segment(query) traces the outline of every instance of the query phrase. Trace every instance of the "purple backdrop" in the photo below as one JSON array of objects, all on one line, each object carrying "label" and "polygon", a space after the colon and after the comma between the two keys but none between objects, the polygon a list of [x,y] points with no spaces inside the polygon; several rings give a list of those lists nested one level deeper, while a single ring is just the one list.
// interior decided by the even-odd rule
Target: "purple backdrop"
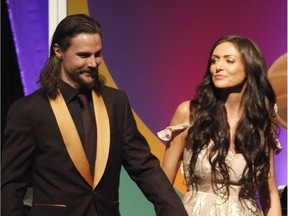
[{"label": "purple backdrop", "polygon": [[[104,33],[104,58],[110,72],[119,88],[124,89],[128,94],[133,108],[150,129],[155,133],[168,125],[177,105],[181,102],[194,96],[196,86],[203,75],[208,58],[210,47],[214,41],[224,34],[238,34],[246,36],[256,41],[261,48],[266,58],[268,68],[282,55],[287,52],[287,4],[286,0],[273,1],[243,0],[228,1],[224,0],[207,0],[203,1],[179,0],[138,1],[132,0],[120,1],[116,0],[98,1],[89,0],[89,14],[101,22]],[[281,142],[285,149],[276,158],[277,184],[287,184],[287,156],[286,152],[287,138],[287,130],[282,129],[280,137]]]},{"label": "purple backdrop", "polygon": [[[165,127],[169,122],[177,105],[184,100],[193,98],[195,88],[202,76],[206,65],[209,49],[212,43],[221,36],[225,34],[238,34],[248,36],[257,42],[262,49],[266,58],[268,67],[279,57],[287,51],[287,22],[286,18],[287,6],[286,0],[269,0],[265,1],[251,0],[236,0],[232,2],[227,0],[210,0],[200,1],[184,0],[180,1],[176,0],[141,1],[129,0],[108,0],[102,1],[88,0],[90,15],[100,21],[103,27],[104,35],[104,58],[111,74],[118,86],[128,93],[133,109],[154,133]],[[24,0],[6,0],[8,4],[16,48],[25,94],[29,94],[38,87],[37,83],[39,72],[43,66],[48,56],[48,0],[32,0],[28,2]],[[286,155],[287,137],[287,130],[282,129],[280,140],[285,149],[276,159],[277,184],[287,184],[287,159]]]}]

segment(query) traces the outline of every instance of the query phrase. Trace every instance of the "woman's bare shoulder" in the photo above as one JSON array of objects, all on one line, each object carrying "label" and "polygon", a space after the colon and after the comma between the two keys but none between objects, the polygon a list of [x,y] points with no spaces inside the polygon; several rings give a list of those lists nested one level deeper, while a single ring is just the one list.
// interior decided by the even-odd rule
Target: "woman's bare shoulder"
[{"label": "woman's bare shoulder", "polygon": [[190,112],[190,102],[189,100],[181,102],[179,105],[178,105],[171,121],[171,125],[175,125],[180,124],[185,122],[189,122]]}]

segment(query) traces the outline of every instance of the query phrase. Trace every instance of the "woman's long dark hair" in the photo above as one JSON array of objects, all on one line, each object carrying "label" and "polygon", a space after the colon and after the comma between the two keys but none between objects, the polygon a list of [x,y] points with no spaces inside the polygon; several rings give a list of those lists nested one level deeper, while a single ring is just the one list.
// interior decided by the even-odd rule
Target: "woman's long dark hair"
[{"label": "woman's long dark hair", "polygon": [[[70,40],[74,37],[81,33],[89,33],[93,34],[99,32],[101,39],[102,37],[101,27],[99,23],[92,18],[84,14],[76,14],[68,16],[61,21],[57,27],[52,38],[50,49],[50,55],[44,67],[41,72],[39,81],[42,86],[43,92],[48,95],[48,97],[55,99],[58,93],[58,90],[61,84],[60,71],[61,60],[57,58],[54,52],[53,48],[54,44],[58,44],[63,52],[67,50],[70,46]],[[98,74],[97,79],[95,83],[94,89],[99,92],[104,87],[105,79]]]},{"label": "woman's long dark hair", "polygon": [[[276,128],[274,122],[275,113],[274,108],[276,101],[276,97],[267,77],[267,72],[265,60],[261,51],[255,42],[247,38],[234,35],[228,35],[219,39],[212,47],[209,57],[206,72],[201,82],[197,88],[196,95],[190,104],[190,117],[193,125],[189,130],[187,138],[187,142],[192,146],[192,157],[190,163],[190,179],[188,183],[197,190],[197,177],[194,173],[195,164],[200,151],[212,141],[213,143],[209,155],[209,159],[212,169],[213,192],[217,193],[219,187],[224,187],[228,199],[229,196],[229,184],[230,180],[229,173],[230,167],[225,161],[229,148],[230,132],[224,103],[219,96],[220,92],[214,87],[210,72],[211,56],[215,48],[220,44],[226,42],[231,42],[240,53],[244,67],[246,78],[243,96],[241,103],[244,109],[243,115],[239,121],[236,130],[234,140],[236,153],[242,153],[247,163],[242,176],[239,182],[241,186],[239,196],[240,201],[247,199],[255,200],[256,192],[260,185],[268,180],[269,166],[269,149],[277,147],[275,138]],[[221,186],[216,182],[222,182]]]}]

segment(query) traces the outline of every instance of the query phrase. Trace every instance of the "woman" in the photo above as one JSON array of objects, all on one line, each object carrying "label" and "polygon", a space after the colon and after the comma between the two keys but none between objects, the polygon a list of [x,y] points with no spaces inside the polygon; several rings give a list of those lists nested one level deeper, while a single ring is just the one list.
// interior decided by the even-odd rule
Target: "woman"
[{"label": "woman", "polygon": [[[265,60],[260,49],[252,40],[241,36],[229,35],[221,38],[213,45],[205,74],[197,89],[194,100],[182,102],[177,108],[169,127],[157,134],[164,140],[168,141],[163,162],[163,168],[171,183],[174,183],[175,177],[182,160],[183,160],[183,172],[187,186],[187,192],[183,199],[184,204],[189,215],[193,216],[204,215],[227,215],[232,216],[261,215],[262,208],[264,215],[281,215],[281,207],[275,179],[274,166],[274,150],[281,151],[281,146],[276,138],[276,128],[274,122],[276,114],[276,98],[267,78],[267,72]],[[255,202],[259,196],[261,207]]]}]

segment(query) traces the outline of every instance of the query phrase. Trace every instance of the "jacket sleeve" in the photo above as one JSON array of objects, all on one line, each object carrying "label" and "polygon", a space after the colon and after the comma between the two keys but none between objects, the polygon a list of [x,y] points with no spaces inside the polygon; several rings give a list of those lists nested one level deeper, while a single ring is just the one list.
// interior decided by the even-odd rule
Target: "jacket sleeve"
[{"label": "jacket sleeve", "polygon": [[24,208],[23,207],[23,200],[27,189],[27,185],[29,174],[29,166],[32,159],[32,153],[35,147],[35,139],[33,135],[34,134],[31,125],[31,121],[27,117],[21,103],[16,102],[12,104],[9,110],[7,118],[7,124],[4,133],[4,145],[2,151],[2,163],[1,170],[2,168],[1,191],[1,216],[12,216],[23,215]]},{"label": "jacket sleeve", "polygon": [[128,174],[136,183],[148,200],[154,204],[156,214],[162,216],[181,216],[187,215],[186,211],[179,197],[160,166],[159,160],[151,153],[150,148],[145,138],[141,134],[137,128],[127,96],[125,94],[124,105],[124,122],[123,127],[124,134],[123,138],[124,146],[124,153],[123,164]]}]

